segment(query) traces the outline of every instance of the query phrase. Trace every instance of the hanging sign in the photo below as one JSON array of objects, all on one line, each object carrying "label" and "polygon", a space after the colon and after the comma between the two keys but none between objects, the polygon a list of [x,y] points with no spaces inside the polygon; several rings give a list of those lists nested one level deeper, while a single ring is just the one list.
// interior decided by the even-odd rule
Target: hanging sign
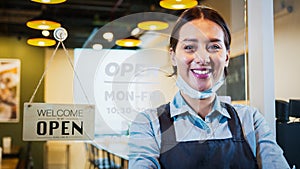
[{"label": "hanging sign", "polygon": [[44,140],[90,140],[94,138],[94,126],[95,106],[87,104],[59,104],[37,103],[24,103],[23,132],[23,141]]}]

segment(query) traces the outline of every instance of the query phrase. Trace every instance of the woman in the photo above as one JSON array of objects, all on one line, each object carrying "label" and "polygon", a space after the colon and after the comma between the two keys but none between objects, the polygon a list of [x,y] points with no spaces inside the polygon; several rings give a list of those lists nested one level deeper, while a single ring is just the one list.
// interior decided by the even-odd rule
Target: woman
[{"label": "woman", "polygon": [[172,102],[161,106],[155,110],[149,110],[138,115],[137,119],[132,123],[130,131],[130,139],[129,168],[157,168],[184,169],[207,168],[212,169],[219,168],[223,169],[232,168],[264,168],[268,169],[281,168],[279,169],[289,168],[282,151],[277,144],[271,131],[263,117],[257,109],[243,105],[232,105],[220,102],[216,94],[216,90],[222,85],[227,74],[227,68],[229,64],[229,60],[231,37],[229,30],[224,20],[214,9],[198,6],[187,10],[180,16],[172,32],[170,40],[170,55],[177,79],[176,83],[179,89]]}]

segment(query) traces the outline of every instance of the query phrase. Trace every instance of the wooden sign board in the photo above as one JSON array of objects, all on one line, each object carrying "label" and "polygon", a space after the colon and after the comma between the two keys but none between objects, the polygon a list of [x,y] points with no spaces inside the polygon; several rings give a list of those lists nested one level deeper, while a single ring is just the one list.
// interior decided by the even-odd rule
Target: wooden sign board
[{"label": "wooden sign board", "polygon": [[64,140],[90,140],[94,139],[94,128],[95,106],[87,104],[59,104],[37,103],[24,103],[23,128],[23,141],[29,141]]}]

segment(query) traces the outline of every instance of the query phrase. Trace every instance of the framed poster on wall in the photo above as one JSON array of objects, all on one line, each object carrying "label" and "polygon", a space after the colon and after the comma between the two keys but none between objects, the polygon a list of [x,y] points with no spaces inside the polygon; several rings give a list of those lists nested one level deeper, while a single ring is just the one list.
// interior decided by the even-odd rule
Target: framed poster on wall
[{"label": "framed poster on wall", "polygon": [[18,122],[19,120],[19,101],[20,93],[19,95],[20,81],[20,60],[16,59],[0,59],[0,122]]}]

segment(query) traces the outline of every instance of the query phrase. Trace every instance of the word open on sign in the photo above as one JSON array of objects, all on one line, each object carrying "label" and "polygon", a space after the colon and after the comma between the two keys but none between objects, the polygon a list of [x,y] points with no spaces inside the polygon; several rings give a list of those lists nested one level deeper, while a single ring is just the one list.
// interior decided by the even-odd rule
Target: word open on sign
[{"label": "word open on sign", "polygon": [[23,140],[27,141],[32,140],[89,140],[94,138],[94,126],[95,106],[86,104],[58,104],[36,103],[25,103],[24,106],[23,131]]}]

